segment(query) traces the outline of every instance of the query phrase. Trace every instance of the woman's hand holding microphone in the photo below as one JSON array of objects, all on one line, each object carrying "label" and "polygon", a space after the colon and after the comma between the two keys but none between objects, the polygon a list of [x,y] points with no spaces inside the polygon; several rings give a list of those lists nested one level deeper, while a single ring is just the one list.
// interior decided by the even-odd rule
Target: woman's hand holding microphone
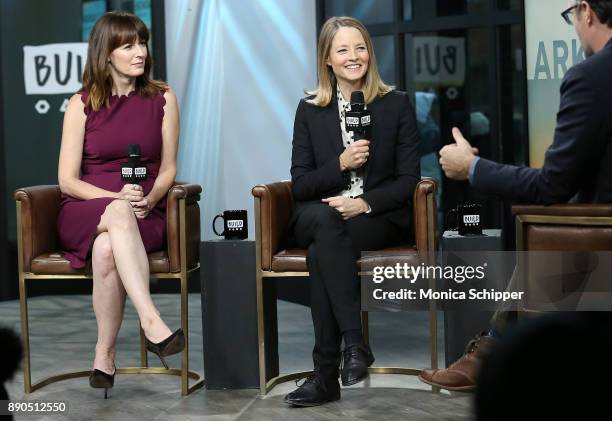
[{"label": "woman's hand holding microphone", "polygon": [[341,171],[356,170],[365,164],[369,156],[369,147],[370,141],[363,139],[361,139],[349,145],[340,156],[339,159]]},{"label": "woman's hand holding microphone", "polygon": [[[342,172],[346,171],[359,169],[367,162],[369,155],[369,147],[370,141],[362,139],[349,145],[339,157],[340,168]],[[322,202],[334,207],[342,216],[345,221],[368,211],[369,207],[367,203],[361,198],[352,198],[340,196],[336,196],[322,199]]]},{"label": "woman's hand holding microphone", "polygon": [[144,195],[143,190],[141,186],[137,184],[125,184],[121,190],[117,194],[117,199],[126,200],[132,202],[136,202],[141,201]]},{"label": "woman's hand holding microphone", "polygon": [[125,184],[119,193],[117,193],[117,198],[120,199],[129,201],[133,206],[135,215],[139,219],[145,219],[154,205],[144,194],[142,186],[135,184]]}]

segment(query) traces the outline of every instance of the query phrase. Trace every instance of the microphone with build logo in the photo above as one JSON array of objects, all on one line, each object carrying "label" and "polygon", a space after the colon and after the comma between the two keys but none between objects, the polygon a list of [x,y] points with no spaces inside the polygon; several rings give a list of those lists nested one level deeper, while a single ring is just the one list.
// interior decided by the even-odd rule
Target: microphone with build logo
[{"label": "microphone with build logo", "polygon": [[370,111],[365,109],[365,103],[363,91],[352,91],[350,102],[351,110],[346,112],[345,119],[345,127],[347,132],[353,131],[354,135],[353,139],[356,141],[363,139],[371,140],[371,133],[372,121]]},{"label": "microphone with build logo", "polygon": [[139,144],[128,144],[128,162],[121,165],[121,173],[122,181],[131,184],[139,184],[139,182],[144,181],[147,177],[147,167],[145,162],[141,161],[141,149]]}]

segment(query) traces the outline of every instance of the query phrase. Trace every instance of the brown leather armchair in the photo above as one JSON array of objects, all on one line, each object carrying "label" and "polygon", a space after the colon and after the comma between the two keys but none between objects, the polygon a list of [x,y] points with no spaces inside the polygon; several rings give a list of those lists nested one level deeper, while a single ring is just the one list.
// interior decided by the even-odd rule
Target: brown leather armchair
[{"label": "brown leather armchair", "polygon": [[[279,383],[307,376],[311,371],[279,375],[276,326],[270,326],[271,322],[276,324],[276,298],[263,282],[264,278],[301,277],[308,276],[306,261],[306,249],[283,249],[282,246],[294,205],[290,181],[284,181],[265,185],[257,185],[252,190],[255,201],[256,252],[256,268],[260,391],[263,396]],[[372,261],[366,262],[365,259],[374,259],[377,264],[407,260],[418,265],[419,253],[431,255],[437,248],[435,191],[437,187],[435,179],[425,178],[418,183],[414,193],[414,209],[415,247],[396,247],[369,254],[358,261],[357,265],[373,265]],[[431,301],[430,310],[431,368],[437,368],[437,343],[436,336],[437,324],[435,303]],[[397,367],[371,367],[369,373],[418,375],[421,369]],[[368,312],[362,312],[364,336],[368,341]]]},{"label": "brown leather armchair", "polygon": [[[612,251],[612,204],[558,204],[549,206],[525,204],[512,205],[512,211],[516,219],[516,251],[550,251],[555,252],[570,251]],[[552,299],[558,300],[566,294],[558,281],[542,284],[543,277],[550,273],[551,261],[543,262],[541,254],[531,259],[528,255],[524,257],[519,253],[519,258],[517,267],[519,271],[519,279],[525,280],[520,289],[526,291],[526,296],[519,314],[523,317],[539,313],[537,302],[542,303]]]},{"label": "brown leather armchair", "polygon": [[[89,376],[89,371],[70,372],[49,377],[33,384],[31,377],[28,314],[27,289],[28,281],[46,279],[92,279],[91,262],[82,270],[73,269],[63,255],[59,248],[56,222],[60,207],[61,193],[58,185],[48,185],[22,188],[15,191],[14,197],[16,201],[20,306],[21,312],[21,328],[24,347],[24,357],[23,364],[25,393],[30,393],[48,384],[67,379]],[[182,183],[178,183],[169,190],[167,197],[167,249],[148,254],[149,259],[151,278],[170,279],[179,279],[181,286],[181,326],[185,334],[186,345],[181,357],[181,369],[149,367],[142,328],[140,331],[140,345],[141,367],[116,368],[118,373],[129,374],[166,374],[180,376],[182,395],[187,395],[204,384],[200,374],[189,371],[188,340],[188,275],[199,270],[200,214],[198,203],[202,189],[199,185]],[[196,382],[190,388],[189,378]]]}]

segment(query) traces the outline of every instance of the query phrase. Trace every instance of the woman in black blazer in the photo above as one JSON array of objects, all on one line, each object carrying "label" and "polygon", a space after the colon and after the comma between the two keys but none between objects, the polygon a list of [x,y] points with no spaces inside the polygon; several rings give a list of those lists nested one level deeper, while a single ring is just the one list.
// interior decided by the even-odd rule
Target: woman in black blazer
[{"label": "woman in black blazer", "polygon": [[[355,384],[366,378],[374,357],[365,342],[361,332],[359,283],[356,262],[362,251],[375,250],[405,242],[411,231],[411,204],[413,192],[420,177],[418,136],[414,110],[406,93],[396,91],[382,81],[378,72],[371,38],[361,21],[348,17],[332,17],[323,25],[318,43],[318,65],[319,87],[299,102],[295,118],[291,169],[293,194],[296,204],[289,231],[290,239],[297,246],[308,249],[307,263],[310,274],[311,309],[315,333],[313,356],[315,372],[296,390],[284,397],[286,402],[298,406],[313,406],[340,399],[338,376],[341,357],[343,361],[341,376],[343,385]],[[354,132],[346,130],[344,118],[353,91],[362,91],[373,122],[370,139],[354,140]],[[345,347],[341,355],[340,346],[343,338]]]}]

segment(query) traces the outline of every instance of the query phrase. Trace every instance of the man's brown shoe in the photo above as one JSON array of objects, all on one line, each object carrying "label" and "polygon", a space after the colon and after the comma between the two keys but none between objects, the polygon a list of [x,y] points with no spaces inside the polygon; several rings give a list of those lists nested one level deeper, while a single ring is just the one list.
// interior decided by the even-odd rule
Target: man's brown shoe
[{"label": "man's brown shoe", "polygon": [[445,369],[427,370],[423,370],[418,377],[422,381],[428,384],[449,390],[456,391],[473,391],[476,387],[476,379],[482,363],[483,356],[488,353],[498,340],[483,332],[469,342],[462,357]]}]

